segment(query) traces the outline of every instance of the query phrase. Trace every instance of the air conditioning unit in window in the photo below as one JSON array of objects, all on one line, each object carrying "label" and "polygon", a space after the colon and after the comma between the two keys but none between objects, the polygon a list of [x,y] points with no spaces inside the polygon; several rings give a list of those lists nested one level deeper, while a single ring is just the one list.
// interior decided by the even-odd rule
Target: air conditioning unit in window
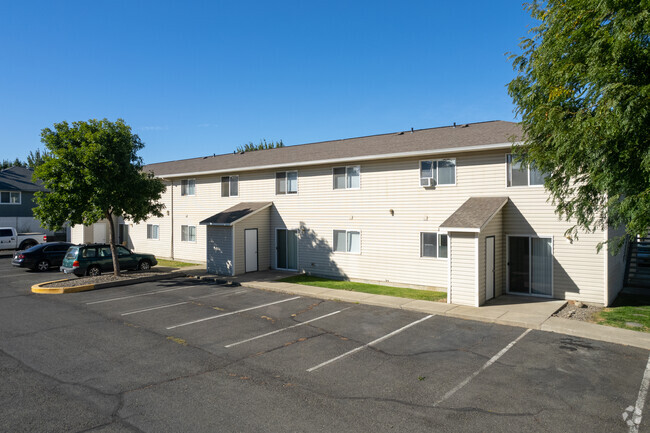
[{"label": "air conditioning unit in window", "polygon": [[424,187],[431,187],[433,182],[432,183],[433,179],[431,178],[421,178],[420,181],[421,186]]}]

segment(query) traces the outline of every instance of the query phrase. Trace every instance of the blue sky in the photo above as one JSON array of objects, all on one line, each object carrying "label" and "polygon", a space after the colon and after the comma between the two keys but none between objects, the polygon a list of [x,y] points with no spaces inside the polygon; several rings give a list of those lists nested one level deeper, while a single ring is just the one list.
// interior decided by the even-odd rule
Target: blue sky
[{"label": "blue sky", "polygon": [[224,153],[250,141],[281,139],[288,145],[469,122],[493,120],[514,120],[513,106],[504,86],[515,76],[506,52],[518,52],[518,43],[534,23],[520,2],[504,1],[439,2],[435,1],[183,1],[112,1],[4,2],[0,9],[0,159],[26,158],[30,150],[41,149],[40,130],[64,119],[69,122],[93,118],[124,119],[147,145],[140,155],[149,163]]}]

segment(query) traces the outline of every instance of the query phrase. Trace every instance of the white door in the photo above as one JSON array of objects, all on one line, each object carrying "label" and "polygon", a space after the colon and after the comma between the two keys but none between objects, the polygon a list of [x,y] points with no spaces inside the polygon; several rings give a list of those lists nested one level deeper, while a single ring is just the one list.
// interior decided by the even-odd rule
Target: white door
[{"label": "white door", "polygon": [[106,228],[107,228],[105,223],[95,223],[93,226],[93,242],[96,243],[106,243]]},{"label": "white door", "polygon": [[486,301],[494,297],[495,273],[495,236],[490,236],[485,239],[486,244],[485,245],[486,250],[485,263],[485,278]]},{"label": "white door", "polygon": [[245,272],[253,272],[258,270],[258,234],[257,229],[245,229]]}]

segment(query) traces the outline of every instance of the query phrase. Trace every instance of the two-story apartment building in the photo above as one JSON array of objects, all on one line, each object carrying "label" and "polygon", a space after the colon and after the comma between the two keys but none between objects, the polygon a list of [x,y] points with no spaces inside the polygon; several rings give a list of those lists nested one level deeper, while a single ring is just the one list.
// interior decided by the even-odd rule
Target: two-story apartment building
[{"label": "two-story apartment building", "polygon": [[597,252],[596,245],[611,236],[611,229],[570,239],[563,235],[572,223],[559,220],[543,186],[543,174],[513,162],[509,156],[513,138],[522,135],[516,123],[497,121],[403,132],[153,164],[145,167],[167,183],[164,216],[131,226],[129,235],[135,249],[166,257],[206,262],[209,272],[232,275],[263,269],[284,269],[324,276],[447,289],[449,303],[478,306],[501,293],[513,293],[609,304],[623,285],[624,255],[612,256],[605,251]]}]

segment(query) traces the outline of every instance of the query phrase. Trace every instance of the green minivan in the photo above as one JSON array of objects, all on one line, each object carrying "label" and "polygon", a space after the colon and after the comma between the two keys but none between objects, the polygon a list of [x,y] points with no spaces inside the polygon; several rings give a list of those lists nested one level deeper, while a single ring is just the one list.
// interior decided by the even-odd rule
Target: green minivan
[{"label": "green minivan", "polygon": [[[111,252],[109,244],[88,244],[84,245],[76,245],[69,248],[64,258],[60,268],[63,273],[73,273],[78,276],[99,276],[103,272],[113,272],[113,264]],[[158,264],[155,255],[135,253],[120,245],[116,245],[116,249],[121,270],[147,270]]]}]

